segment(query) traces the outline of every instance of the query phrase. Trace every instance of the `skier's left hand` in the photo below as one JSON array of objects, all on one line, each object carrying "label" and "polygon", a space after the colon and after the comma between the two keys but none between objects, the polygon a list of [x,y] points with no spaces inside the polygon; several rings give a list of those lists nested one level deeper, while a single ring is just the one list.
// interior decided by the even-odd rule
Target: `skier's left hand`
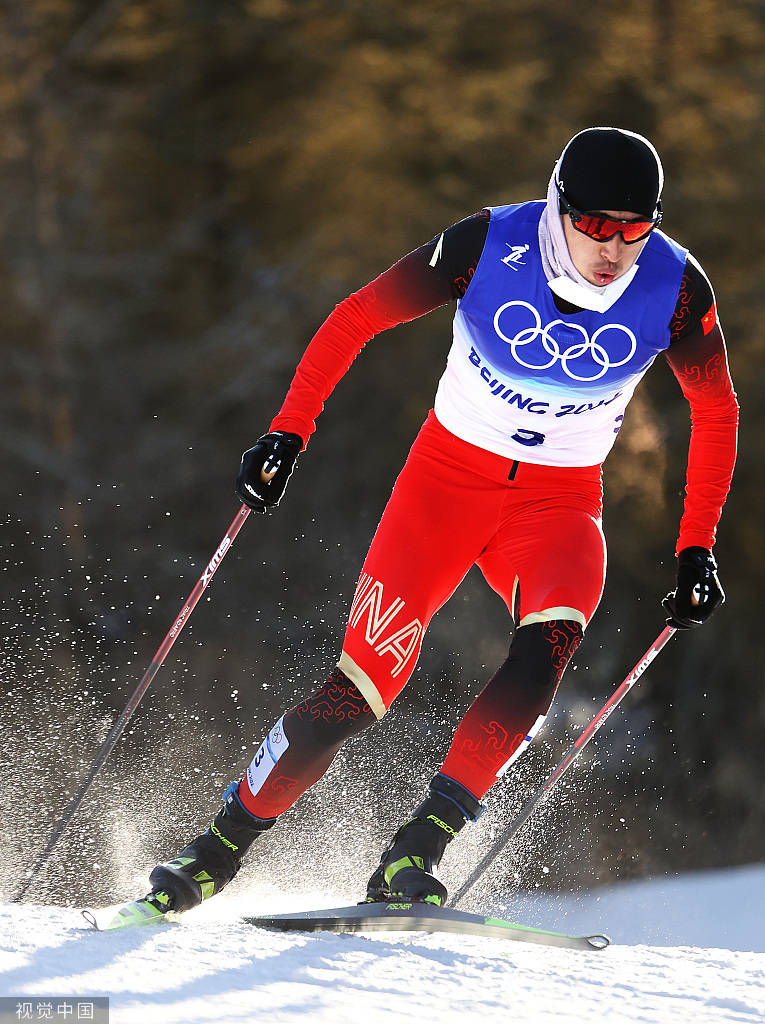
[{"label": "skier's left hand", "polygon": [[684,629],[696,627],[704,623],[725,600],[725,595],[717,575],[717,565],[711,551],[701,547],[688,547],[678,553],[677,588],[668,594],[662,602],[664,608],[668,613],[667,624],[677,628]]}]

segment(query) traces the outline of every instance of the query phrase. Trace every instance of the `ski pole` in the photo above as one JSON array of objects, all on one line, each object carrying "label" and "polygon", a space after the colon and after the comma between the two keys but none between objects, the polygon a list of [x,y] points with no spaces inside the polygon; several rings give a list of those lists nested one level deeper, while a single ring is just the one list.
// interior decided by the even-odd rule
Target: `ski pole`
[{"label": "ski pole", "polygon": [[33,882],[43,867],[83,801],[98,773],[105,763],[195,607],[251,511],[243,504],[201,576],[176,618],[133,694],[99,750],[87,775],[72,798],[55,827],[47,845],[32,868],[13,902],[18,902],[25,896]]},{"label": "ski pole", "polygon": [[516,835],[538,806],[550,792],[562,776],[578,757],[595,734],[663,648],[676,631],[675,627],[667,626],[605,704],[585,728],[556,767],[528,801],[515,818],[498,838],[454,896],[452,902],[455,908],[485,871],[488,866],[511,839]]}]

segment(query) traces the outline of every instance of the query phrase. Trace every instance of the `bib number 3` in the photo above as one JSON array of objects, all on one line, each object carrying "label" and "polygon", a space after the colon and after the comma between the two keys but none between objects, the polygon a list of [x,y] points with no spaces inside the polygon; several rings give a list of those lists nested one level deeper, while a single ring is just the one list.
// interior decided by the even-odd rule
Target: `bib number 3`
[{"label": "bib number 3", "polygon": [[518,443],[528,447],[532,447],[542,445],[545,440],[545,434],[540,432],[528,429],[519,429],[512,435],[512,439]]}]

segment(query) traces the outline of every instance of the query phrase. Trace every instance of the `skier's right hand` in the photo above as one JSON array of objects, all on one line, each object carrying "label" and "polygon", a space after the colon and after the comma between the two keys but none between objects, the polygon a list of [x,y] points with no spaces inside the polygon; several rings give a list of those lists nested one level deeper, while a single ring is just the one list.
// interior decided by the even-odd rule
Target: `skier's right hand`
[{"label": "skier's right hand", "polygon": [[261,437],[252,448],[243,453],[239,473],[236,480],[236,491],[242,502],[254,511],[262,513],[271,512],[278,504],[284,492],[298,456],[303,447],[303,441],[297,434],[274,431]]}]

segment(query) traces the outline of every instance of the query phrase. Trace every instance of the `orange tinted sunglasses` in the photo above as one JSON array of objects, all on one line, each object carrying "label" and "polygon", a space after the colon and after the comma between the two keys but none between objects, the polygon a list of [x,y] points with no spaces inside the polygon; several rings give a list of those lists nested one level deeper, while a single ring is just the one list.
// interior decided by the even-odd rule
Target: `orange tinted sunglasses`
[{"label": "orange tinted sunglasses", "polygon": [[662,220],[661,202],[657,203],[657,214],[656,218],[630,221],[611,218],[600,212],[583,212],[572,206],[567,200],[556,182],[560,199],[575,229],[598,242],[605,242],[620,234],[626,244],[633,244],[646,238]]}]

